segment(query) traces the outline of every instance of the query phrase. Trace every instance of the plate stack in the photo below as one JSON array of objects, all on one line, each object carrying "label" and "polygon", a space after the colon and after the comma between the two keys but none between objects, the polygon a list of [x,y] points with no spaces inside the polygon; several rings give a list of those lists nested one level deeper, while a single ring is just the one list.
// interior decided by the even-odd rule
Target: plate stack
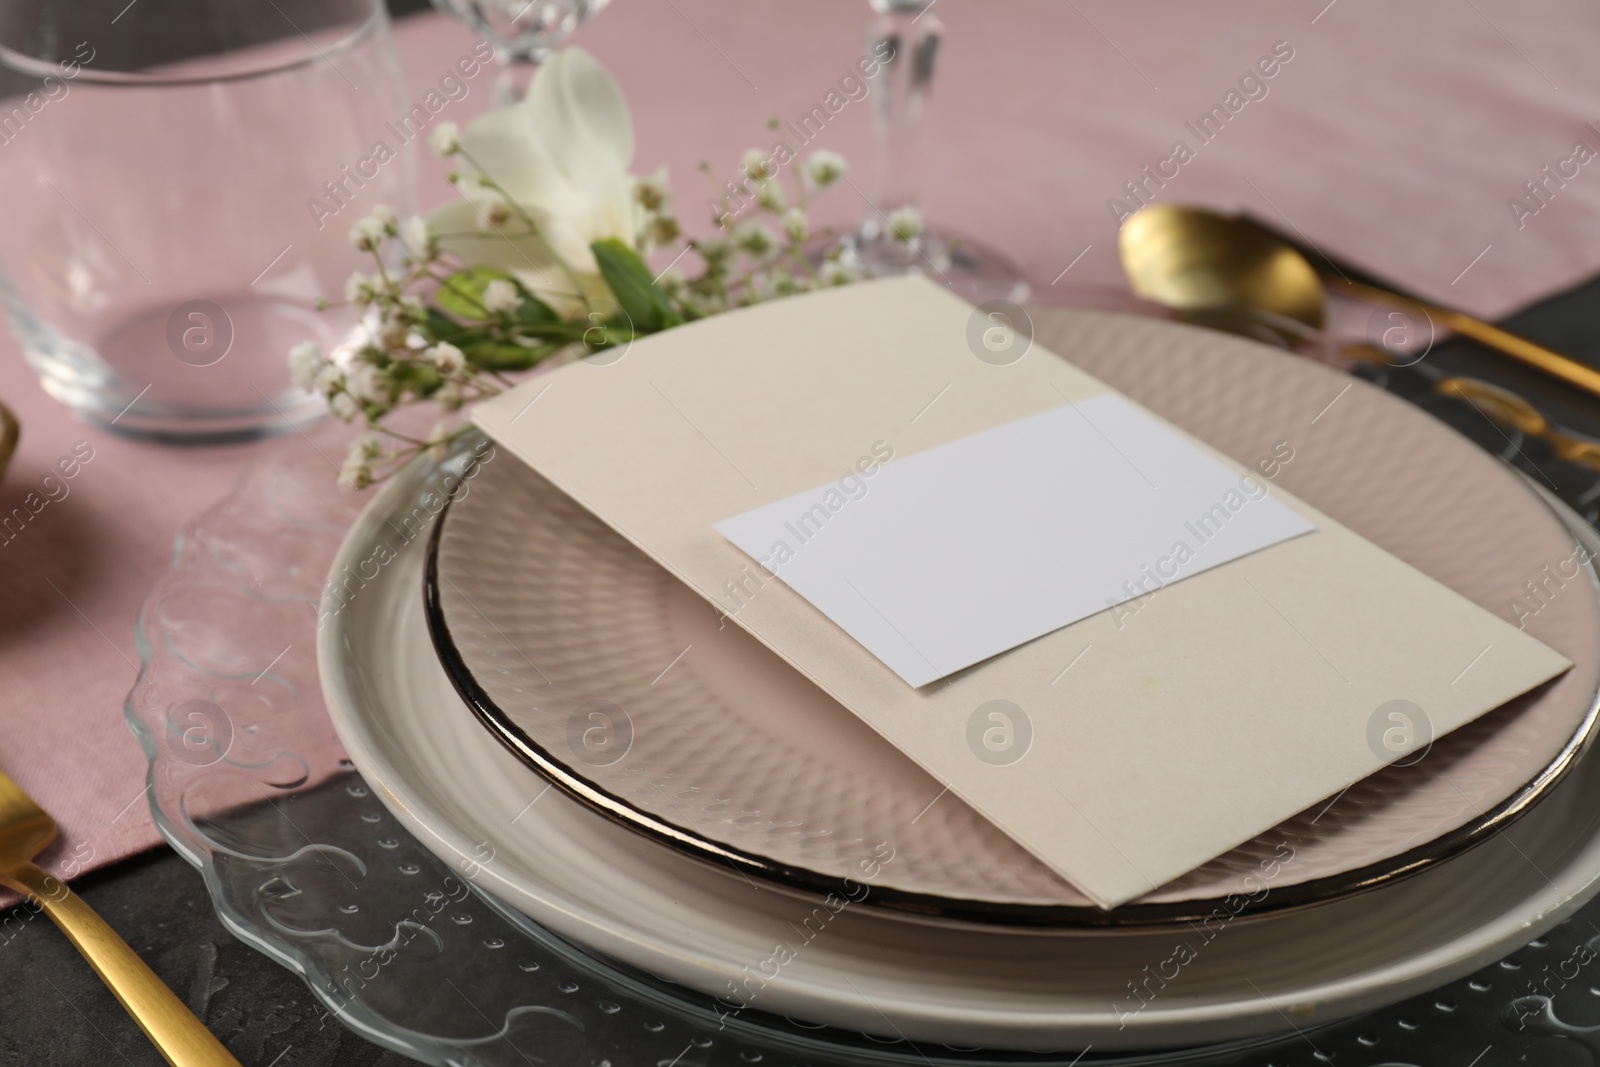
[{"label": "plate stack", "polygon": [[[363,774],[418,839],[502,901],[584,946],[720,998],[730,1013],[765,1012],[896,1038],[1000,1049],[1150,1048],[1215,1041],[1317,1024],[1396,1001],[1465,974],[1527,942],[1585,901],[1600,879],[1600,767],[1588,752],[1600,689],[1600,599],[1589,527],[1496,460],[1396,398],[1319,366],[1244,341],[1167,323],[1082,311],[1037,312],[1036,340],[1242,464],[1277,456],[1279,485],[1408,564],[1527,631],[1574,662],[1562,677],[1449,733],[1187,875],[1123,907],[1102,911],[839,704],[576,502],[508,455],[482,464],[443,511],[417,502],[429,469],[410,470],[382,490],[345,541],[333,574],[373,567],[371,545],[404,530],[387,574],[327,619],[318,653],[325,695],[340,737]],[[1402,715],[1382,730],[1415,730]]]}]

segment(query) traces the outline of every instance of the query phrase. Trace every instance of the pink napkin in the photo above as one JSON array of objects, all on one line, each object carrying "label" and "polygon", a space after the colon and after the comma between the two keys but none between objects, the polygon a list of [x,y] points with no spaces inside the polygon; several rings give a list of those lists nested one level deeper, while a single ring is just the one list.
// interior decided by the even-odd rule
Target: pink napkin
[{"label": "pink napkin", "polygon": [[[1325,248],[1461,307],[1494,317],[1600,270],[1600,167],[1574,146],[1600,151],[1600,72],[1589,55],[1600,38],[1600,10],[1573,0],[1552,0],[1533,13],[1506,0],[1415,0],[1405,5],[1247,0],[1198,5],[943,0],[924,18],[942,20],[947,35],[928,123],[927,212],[936,223],[1006,249],[1027,272],[1042,299],[1079,285],[1117,285],[1115,204],[1147,199],[1247,208]],[[177,526],[222,495],[241,465],[267,448],[307,448],[297,437],[243,448],[177,449],[131,442],[81,425],[41,391],[8,337],[0,361],[0,394],[24,420],[23,447],[0,489],[0,514],[10,514],[63,458],[83,456],[67,490],[0,545],[0,765],[59,819],[64,836],[47,857],[51,870],[71,877],[156,843],[144,791],[144,758],[121,723],[121,703],[137,672],[131,627],[140,598],[167,565]],[[685,222],[703,230],[705,203],[746,147],[771,147],[768,117],[793,120],[819,106],[857,58],[867,6],[857,0],[724,2],[679,0],[669,4],[618,3],[578,35],[620,79],[635,111],[638,173],[669,164]],[[812,142],[851,159],[850,183],[829,195],[817,214],[845,226],[866,210],[872,98],[847,103]],[[429,15],[402,24],[397,39],[417,100],[474,44],[468,32]],[[489,102],[487,78],[438,116],[463,123]],[[423,161],[420,202],[445,201],[444,165]],[[11,146],[0,152],[0,170],[22,158]]]}]

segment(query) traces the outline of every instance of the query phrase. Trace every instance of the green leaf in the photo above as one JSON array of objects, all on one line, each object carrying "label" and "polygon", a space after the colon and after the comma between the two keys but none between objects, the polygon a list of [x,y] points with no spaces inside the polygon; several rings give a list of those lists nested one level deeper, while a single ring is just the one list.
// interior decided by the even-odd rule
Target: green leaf
[{"label": "green leaf", "polygon": [[467,328],[455,322],[435,308],[429,306],[426,310],[426,326],[434,341],[449,341],[454,343],[457,338],[467,332]]},{"label": "green leaf", "polygon": [[521,345],[490,341],[484,341],[472,345],[464,350],[464,354],[471,364],[481,369],[504,372],[526,370],[562,346],[561,344],[547,344],[532,348]]},{"label": "green leaf", "polygon": [[585,347],[592,353],[625,346],[637,336],[637,331],[631,328],[630,324],[619,316],[588,328],[583,332],[581,340]]},{"label": "green leaf", "polygon": [[523,302],[517,310],[516,317],[520,323],[528,325],[537,325],[561,320],[560,316],[547,304],[519,284],[518,288],[523,298]]},{"label": "green leaf", "polygon": [[491,317],[483,306],[483,294],[489,283],[495,280],[516,281],[509,273],[499,268],[487,266],[476,266],[459,271],[447,278],[439,289],[435,299],[441,309],[463,318],[482,321]]},{"label": "green leaf", "polygon": [[592,243],[591,248],[596,258],[601,274],[635,330],[640,333],[651,333],[681,324],[684,320],[672,306],[666,295],[655,283],[645,262],[638,253],[616,238],[605,238]]}]

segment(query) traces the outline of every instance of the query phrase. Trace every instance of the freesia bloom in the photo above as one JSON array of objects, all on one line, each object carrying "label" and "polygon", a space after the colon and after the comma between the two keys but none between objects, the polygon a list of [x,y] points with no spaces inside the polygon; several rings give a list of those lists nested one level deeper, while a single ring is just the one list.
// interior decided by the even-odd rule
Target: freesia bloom
[{"label": "freesia bloom", "polygon": [[[497,266],[514,274],[526,288],[540,294],[572,295],[572,284],[553,257],[558,256],[578,274],[584,290],[595,298],[607,295],[589,244],[603,238],[616,238],[633,247],[643,219],[628,169],[634,152],[633,128],[627,104],[617,84],[591,54],[571,46],[555,54],[536,71],[524,100],[480,114],[458,135],[464,173],[458,185],[466,201],[447,205],[429,216],[430,228],[440,236],[440,246],[471,264]],[[537,225],[538,235],[527,234],[523,220],[507,210],[505,197]],[[483,186],[478,176],[488,177],[498,189]]]}]

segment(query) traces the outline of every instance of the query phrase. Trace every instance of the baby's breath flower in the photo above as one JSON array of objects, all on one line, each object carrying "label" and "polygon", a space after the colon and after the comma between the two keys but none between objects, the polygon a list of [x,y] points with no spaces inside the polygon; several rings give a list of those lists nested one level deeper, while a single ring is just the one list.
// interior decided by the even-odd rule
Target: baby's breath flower
[{"label": "baby's breath flower", "polygon": [[895,240],[908,243],[916,239],[923,232],[923,216],[917,208],[907,205],[891,211],[887,218],[889,234]]},{"label": "baby's breath flower", "polygon": [[819,273],[823,286],[840,286],[849,284],[860,279],[861,275],[860,269],[853,264],[840,260],[828,260],[822,264]]},{"label": "baby's breath flower", "polygon": [[355,368],[348,377],[346,389],[359,402],[369,405],[385,405],[391,401],[391,383],[383,370],[369,363],[363,363]]},{"label": "baby's breath flower", "polygon": [[741,250],[754,257],[760,258],[771,254],[777,248],[777,239],[772,230],[764,223],[757,220],[748,220],[735,228],[734,242]]},{"label": "baby's breath flower", "polygon": [[775,173],[770,156],[763,150],[758,148],[752,148],[745,151],[741,157],[741,169],[751,180],[762,181],[774,177]]},{"label": "baby's breath flower", "polygon": [[635,179],[634,192],[635,198],[641,206],[650,212],[659,212],[665,209],[670,201],[670,191],[667,168],[663,164],[651,175]]},{"label": "baby's breath flower", "polygon": [[459,410],[465,402],[466,397],[460,384],[455,381],[448,381],[432,394],[431,398],[445,411],[452,412]]},{"label": "baby's breath flower", "polygon": [[796,206],[788,209],[782,217],[781,224],[791,243],[798,245],[804,243],[809,236],[809,223],[806,213],[802,208]]},{"label": "baby's breath flower", "polygon": [[371,485],[373,481],[371,468],[361,454],[353,447],[351,452],[340,469],[338,476],[338,483],[341,488],[348,490],[359,490]]},{"label": "baby's breath flower", "polygon": [[407,219],[400,229],[402,239],[413,255],[419,258],[429,258],[433,248],[433,239],[425,219],[414,215]]},{"label": "baby's breath flower", "polygon": [[726,239],[721,237],[709,237],[696,240],[693,245],[704,261],[708,270],[716,270],[724,268],[732,253],[732,247]]},{"label": "baby's breath flower", "polygon": [[363,305],[371,302],[374,296],[373,279],[359,271],[355,271],[348,277],[345,284],[344,293],[346,301],[354,304]]},{"label": "baby's breath flower", "polygon": [[385,237],[383,224],[369,215],[361,218],[353,225],[349,233],[349,240],[352,247],[361,251],[374,251]]},{"label": "baby's breath flower", "polygon": [[755,196],[758,206],[768,211],[777,212],[784,208],[786,202],[782,187],[776,181],[768,180],[759,183]]},{"label": "baby's breath flower", "polygon": [[485,287],[482,298],[483,308],[492,313],[505,313],[514,312],[522,303],[521,295],[514,284],[504,279],[493,279]]},{"label": "baby's breath flower", "polygon": [[675,268],[669,268],[656,279],[657,286],[669,297],[678,297],[683,293],[686,283],[683,274]]},{"label": "baby's breath flower", "polygon": [[350,392],[340,391],[331,396],[329,400],[330,409],[333,415],[342,421],[349,422],[360,414],[360,407]]},{"label": "baby's breath flower", "polygon": [[340,368],[332,362],[324,362],[312,379],[311,390],[329,399],[344,388],[344,375]]},{"label": "baby's breath flower", "polygon": [[452,377],[461,373],[466,367],[465,355],[458,347],[448,342],[442,341],[425,350],[424,354],[445,377]]},{"label": "baby's breath flower", "polygon": [[439,158],[446,158],[455,154],[460,151],[460,145],[458,127],[456,123],[447,121],[439,124],[429,134],[429,146],[432,153]]},{"label": "baby's breath flower", "polygon": [[370,460],[380,458],[383,452],[382,439],[375,433],[368,431],[359,435],[353,440],[349,450],[348,458]]},{"label": "baby's breath flower", "polygon": [[291,379],[296,386],[304,390],[312,391],[324,361],[320,347],[315,341],[307,341],[294,345],[289,351],[288,362]]},{"label": "baby's breath flower", "polygon": [[677,218],[668,214],[658,214],[651,218],[646,233],[646,243],[656,247],[668,245],[681,235],[681,227]]},{"label": "baby's breath flower", "polygon": [[847,169],[845,161],[839,154],[826,150],[818,150],[810,155],[804,163],[804,172],[813,187],[819,189],[825,188],[842,178]]}]

